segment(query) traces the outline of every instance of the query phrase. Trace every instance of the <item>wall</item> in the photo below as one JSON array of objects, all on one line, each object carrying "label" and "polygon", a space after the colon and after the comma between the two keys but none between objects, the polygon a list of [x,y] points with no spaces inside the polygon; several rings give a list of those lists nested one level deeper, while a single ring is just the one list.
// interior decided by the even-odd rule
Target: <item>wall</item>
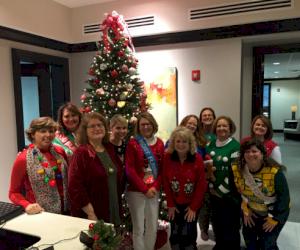
[{"label": "wall", "polygon": [[0,77],[0,105],[1,109],[0,122],[1,126],[0,133],[0,180],[1,185],[0,192],[0,200],[7,200],[8,189],[9,185],[11,168],[17,153],[17,146],[16,123],[13,78],[12,69],[11,48],[15,48],[37,52],[46,54],[59,56],[68,58],[70,56],[68,54],[60,52],[33,46],[31,46],[0,39]]},{"label": "wall", "polygon": [[68,42],[72,42],[71,21],[71,9],[70,9],[51,0],[28,0],[24,1],[16,0],[0,0],[0,22],[1,26],[3,26],[49,38],[56,39],[60,41]]},{"label": "wall", "polygon": [[[241,39],[229,39],[222,40],[164,46],[157,46],[141,48],[137,48],[137,57],[139,60],[139,73],[145,72],[154,71],[156,67],[175,66],[178,71],[178,115],[179,121],[186,115],[192,113],[198,115],[202,107],[207,106],[213,107],[218,115],[224,114],[230,116],[236,123],[238,130],[235,137],[239,138],[240,116],[240,112],[241,72]],[[71,75],[73,76],[71,96],[74,102],[79,104],[80,97],[82,90],[86,85],[84,81],[88,79],[87,71],[95,53],[91,52],[89,53],[80,53],[72,54],[71,67]],[[200,69],[202,73],[201,80],[198,84],[191,81],[191,70]]]},{"label": "wall", "polygon": [[[283,121],[286,119],[291,119],[291,111],[290,109],[291,105],[297,105],[299,110],[300,84],[300,80],[285,80],[281,81],[271,81],[272,86],[271,89],[271,118],[272,124],[274,129],[278,129],[283,130]],[[300,118],[298,110],[295,118]],[[276,109],[276,116],[275,114]]]}]

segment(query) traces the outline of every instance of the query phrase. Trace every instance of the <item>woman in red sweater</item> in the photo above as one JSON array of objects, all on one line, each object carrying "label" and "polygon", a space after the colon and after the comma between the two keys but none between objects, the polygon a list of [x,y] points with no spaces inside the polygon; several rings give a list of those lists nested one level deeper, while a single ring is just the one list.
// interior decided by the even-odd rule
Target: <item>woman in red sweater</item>
[{"label": "woman in red sweater", "polygon": [[73,155],[71,161],[69,171],[69,192],[71,204],[71,214],[74,216],[96,220],[101,219],[107,222],[117,225],[121,224],[120,217],[120,213],[121,195],[123,191],[123,170],[121,162],[115,152],[112,144],[108,143],[108,128],[106,119],[98,113],[91,113],[84,115],[78,133],[78,141],[80,145]]},{"label": "woman in red sweater", "polygon": [[199,209],[202,205],[207,186],[203,162],[201,155],[196,153],[196,144],[195,139],[190,130],[184,127],[177,127],[171,135],[170,142],[164,158],[164,168],[163,175],[164,187],[167,202],[169,218],[171,222],[171,233],[170,242],[172,246],[172,249],[197,249],[196,245],[197,233],[197,222]]},{"label": "woman in red sweater", "polygon": [[162,163],[164,151],[164,146],[163,141],[155,136],[155,134],[158,130],[158,126],[153,116],[147,112],[143,112],[138,117],[135,132],[136,136],[130,140],[127,146],[125,156],[125,166],[128,183],[129,183],[127,195],[129,208],[131,215],[133,227],[133,247],[137,250],[153,250],[155,244],[158,220],[159,196],[159,192],[161,184],[161,179]]},{"label": "woman in red sweater", "polygon": [[69,210],[67,191],[67,168],[66,155],[63,149],[52,145],[52,141],[54,138],[57,127],[56,123],[49,117],[42,117],[33,120],[26,132],[28,139],[32,142],[27,149],[18,154],[12,169],[9,197],[13,203],[23,206],[27,214],[35,214],[44,211],[56,213],[65,213]]}]

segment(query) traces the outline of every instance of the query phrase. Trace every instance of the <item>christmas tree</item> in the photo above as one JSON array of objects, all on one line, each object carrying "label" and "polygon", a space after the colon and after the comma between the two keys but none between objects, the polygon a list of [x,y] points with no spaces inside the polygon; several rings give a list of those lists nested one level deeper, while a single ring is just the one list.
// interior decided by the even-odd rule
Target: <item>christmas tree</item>
[{"label": "christmas tree", "polygon": [[105,19],[102,24],[102,40],[97,43],[98,50],[90,66],[89,73],[90,77],[87,81],[88,87],[84,89],[84,93],[81,97],[82,106],[81,111],[86,113],[93,112],[99,112],[109,120],[115,114],[122,114],[128,120],[130,125],[135,118],[140,112],[147,111],[148,107],[146,100],[147,97],[144,90],[144,82],[140,80],[137,69],[138,65],[138,61],[135,55],[134,47],[125,22],[122,16],[113,10],[112,14],[107,14]]}]

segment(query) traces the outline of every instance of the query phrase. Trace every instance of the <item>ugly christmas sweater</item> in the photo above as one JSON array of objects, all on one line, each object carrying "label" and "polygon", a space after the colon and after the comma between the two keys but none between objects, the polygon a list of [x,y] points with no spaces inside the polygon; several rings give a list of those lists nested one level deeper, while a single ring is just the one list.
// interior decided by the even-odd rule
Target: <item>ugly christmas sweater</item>
[{"label": "ugly christmas sweater", "polygon": [[216,169],[214,173],[216,178],[215,182],[210,182],[209,187],[214,189],[219,196],[222,197],[226,195],[232,195],[232,190],[236,191],[233,181],[230,177],[232,174],[231,164],[237,159],[239,155],[240,145],[238,141],[231,137],[222,143],[220,141],[218,144],[216,139],[210,142],[207,146],[207,152],[211,157],[213,161],[213,164]]},{"label": "ugly christmas sweater", "polygon": [[184,163],[181,163],[175,150],[172,154],[168,153],[165,153],[164,160],[164,169],[163,174],[164,190],[166,194],[167,206],[170,207],[176,207],[176,205],[188,205],[193,211],[197,211],[201,207],[203,200],[207,187],[207,183],[205,177],[205,172],[202,157],[198,154],[192,155],[188,155],[188,156]]}]

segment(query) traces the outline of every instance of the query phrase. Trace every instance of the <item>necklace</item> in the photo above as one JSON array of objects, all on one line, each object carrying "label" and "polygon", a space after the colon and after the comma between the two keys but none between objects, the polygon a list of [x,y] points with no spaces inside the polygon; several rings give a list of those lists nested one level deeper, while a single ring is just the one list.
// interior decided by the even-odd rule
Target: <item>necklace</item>
[{"label": "necklace", "polygon": [[43,177],[43,181],[51,187],[55,187],[56,185],[56,180],[58,179],[62,179],[62,175],[61,170],[63,161],[62,160],[54,151],[53,147],[50,148],[50,152],[55,158],[55,163],[54,165],[50,165],[50,164],[46,157],[44,157],[40,150],[35,146],[32,144],[30,144],[29,147],[32,151],[33,164],[37,165],[37,173]]}]

